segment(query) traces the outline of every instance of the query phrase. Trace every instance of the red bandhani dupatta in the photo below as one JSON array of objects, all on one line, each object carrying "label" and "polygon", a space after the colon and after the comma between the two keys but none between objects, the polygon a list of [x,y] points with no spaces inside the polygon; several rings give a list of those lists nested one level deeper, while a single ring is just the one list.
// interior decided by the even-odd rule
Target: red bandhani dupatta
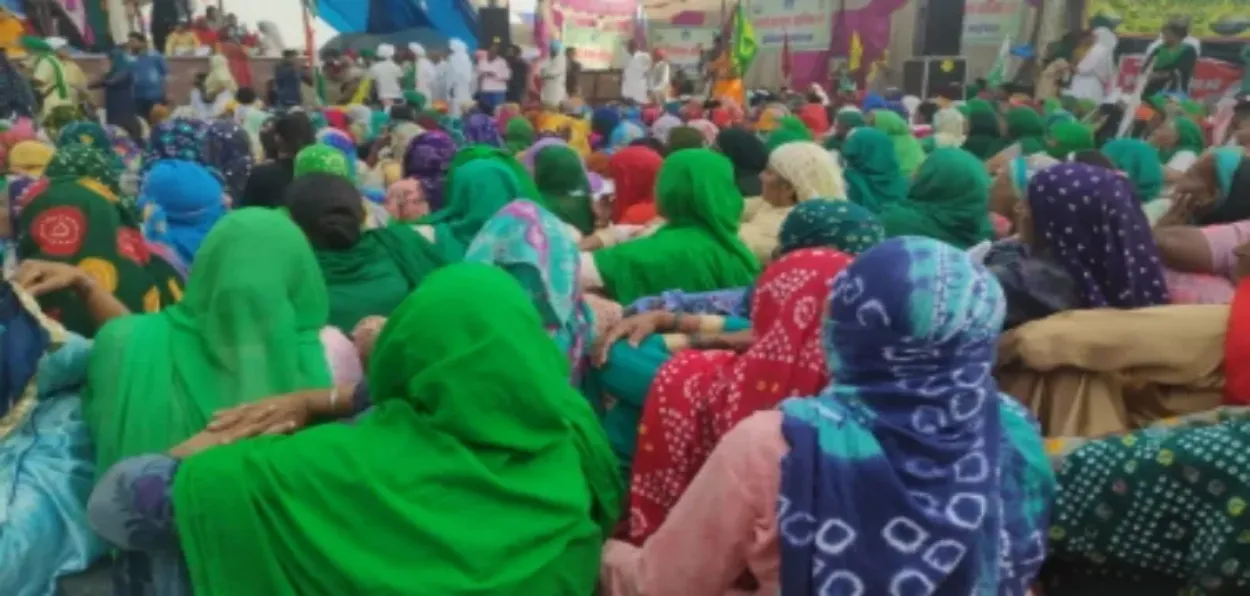
[{"label": "red bandhani dupatta", "polygon": [[833,278],[851,262],[851,257],[829,248],[794,251],[771,264],[761,276],[753,292],[751,324],[755,334],[754,344],[742,355],[727,351],[684,350],[661,367],[647,394],[638,433],[638,447],[632,470],[628,540],[639,546],[658,529],[720,440],[733,426],[753,413],[773,408],[786,397],[817,394],[828,382],[827,360],[822,341],[823,320]]},{"label": "red bandhani dupatta", "polygon": [[1231,304],[1229,321],[1225,340],[1224,367],[1225,374],[1224,403],[1228,405],[1250,406],[1250,276],[1239,281]]}]

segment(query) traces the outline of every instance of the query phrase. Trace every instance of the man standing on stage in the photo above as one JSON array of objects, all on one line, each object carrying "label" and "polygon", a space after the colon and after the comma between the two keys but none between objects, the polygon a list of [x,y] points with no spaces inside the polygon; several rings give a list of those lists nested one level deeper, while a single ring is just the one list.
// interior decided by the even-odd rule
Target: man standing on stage
[{"label": "man standing on stage", "polygon": [[657,49],[652,52],[654,63],[649,73],[649,88],[651,101],[656,105],[663,106],[669,101],[672,81],[672,70],[663,50]]},{"label": "man standing on stage", "polygon": [[648,77],[652,64],[651,55],[639,49],[637,43],[632,39],[627,42],[626,46],[629,58],[622,72],[622,88],[621,93],[623,98],[634,102],[640,105],[648,103]]}]

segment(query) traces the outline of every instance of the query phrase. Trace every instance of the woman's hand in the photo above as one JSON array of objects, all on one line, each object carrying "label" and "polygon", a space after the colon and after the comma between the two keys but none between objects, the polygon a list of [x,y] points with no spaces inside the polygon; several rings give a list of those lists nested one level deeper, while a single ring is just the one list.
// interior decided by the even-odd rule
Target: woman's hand
[{"label": "woman's hand", "polygon": [[207,431],[222,437],[228,442],[261,435],[284,434],[293,432],[305,427],[312,418],[315,398],[315,394],[305,391],[278,396],[216,412],[212,420],[207,427]]},{"label": "woman's hand", "polygon": [[56,291],[68,289],[82,290],[90,286],[91,279],[84,271],[72,265],[62,263],[38,260],[22,261],[15,278],[18,285],[34,296],[39,297]]},{"label": "woman's hand", "polygon": [[611,347],[619,340],[626,339],[632,347],[636,347],[650,334],[668,330],[673,327],[676,317],[673,313],[665,311],[653,311],[632,316],[624,319],[615,325],[598,339],[592,349],[593,363],[600,368],[606,361]]},{"label": "woman's hand", "polygon": [[211,447],[228,443],[229,441],[220,435],[209,431],[202,431],[176,446],[168,451],[169,456],[180,460],[194,455],[202,451]]}]

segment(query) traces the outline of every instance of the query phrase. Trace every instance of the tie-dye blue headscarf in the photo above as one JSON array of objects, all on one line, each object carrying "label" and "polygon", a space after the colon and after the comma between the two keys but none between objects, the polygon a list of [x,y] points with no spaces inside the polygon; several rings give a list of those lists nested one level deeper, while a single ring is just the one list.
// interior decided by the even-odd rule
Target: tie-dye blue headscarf
[{"label": "tie-dye blue headscarf", "polygon": [[903,237],[885,241],[856,258],[834,281],[823,335],[833,382],[817,396],[784,401],[782,431],[791,451],[782,460],[778,520],[781,543],[781,594],[985,594],[1024,596],[1046,557],[1046,535],[1055,484],[1036,424],[1025,410],[999,391],[991,371],[1005,310],[1005,298],[994,276],[960,250],[929,238]]}]

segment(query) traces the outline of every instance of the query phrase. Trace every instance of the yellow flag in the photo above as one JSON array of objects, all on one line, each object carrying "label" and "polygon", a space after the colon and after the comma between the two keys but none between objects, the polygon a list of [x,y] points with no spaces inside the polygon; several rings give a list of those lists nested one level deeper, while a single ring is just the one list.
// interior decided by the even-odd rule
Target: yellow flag
[{"label": "yellow flag", "polygon": [[863,47],[857,30],[852,35],[848,52],[848,67],[850,71],[859,71],[862,65]]}]

